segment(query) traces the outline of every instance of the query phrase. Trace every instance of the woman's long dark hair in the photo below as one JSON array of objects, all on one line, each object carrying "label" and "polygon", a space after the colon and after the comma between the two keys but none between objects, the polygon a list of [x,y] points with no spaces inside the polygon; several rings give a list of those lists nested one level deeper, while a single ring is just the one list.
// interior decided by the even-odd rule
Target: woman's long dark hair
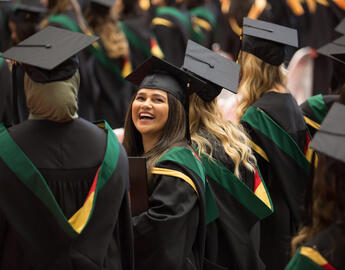
[{"label": "woman's long dark hair", "polygon": [[187,141],[185,136],[186,132],[186,116],[184,108],[180,101],[179,101],[172,95],[168,93],[168,100],[169,110],[167,122],[163,129],[162,135],[155,146],[145,154],[144,151],[141,134],[138,131],[134,125],[132,117],[132,104],[136,96],[133,97],[126,115],[125,125],[124,126],[125,130],[124,135],[123,145],[127,152],[128,156],[143,156],[147,158],[147,169],[149,174],[159,158],[169,149],[174,146],[187,146]]},{"label": "woman's long dark hair", "polygon": [[333,223],[341,223],[345,225],[345,167],[345,163],[325,155],[319,154],[319,159],[318,166],[316,169],[312,189],[312,215],[310,224],[303,226],[296,237],[292,241],[292,251],[295,252],[297,248]]}]

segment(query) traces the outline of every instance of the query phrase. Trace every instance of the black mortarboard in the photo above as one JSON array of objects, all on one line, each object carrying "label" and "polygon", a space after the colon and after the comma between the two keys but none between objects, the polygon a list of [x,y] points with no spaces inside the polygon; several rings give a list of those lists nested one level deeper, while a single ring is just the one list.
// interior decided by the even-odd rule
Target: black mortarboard
[{"label": "black mortarboard", "polygon": [[[187,96],[198,89],[206,88],[206,82],[199,79],[193,75],[161,59],[154,56],[152,56],[139,66],[139,67],[125,78],[140,88],[157,89],[163,90],[168,92],[173,95],[184,104],[185,104]],[[189,84],[189,87],[186,85]]]},{"label": "black mortarboard", "polygon": [[207,87],[200,90],[196,89],[196,93],[203,99],[206,101],[211,101],[220,93],[223,88],[227,89],[235,93],[237,93],[240,69],[240,65],[198,44],[190,40],[189,39],[187,46],[184,60],[183,69],[191,72],[202,79],[207,81],[208,83]]},{"label": "black mortarboard", "polygon": [[135,70],[124,79],[128,80],[140,88],[138,89],[146,88],[163,90],[171,94],[179,100],[183,104],[186,115],[186,139],[191,142],[189,126],[189,95],[196,91],[198,89],[203,89],[207,87],[207,83],[194,76],[194,75],[161,59],[154,56],[151,56]]},{"label": "black mortarboard", "polygon": [[91,0],[90,3],[96,4],[106,7],[111,8],[113,5],[115,1],[116,0]]},{"label": "black mortarboard", "polygon": [[314,136],[311,142],[310,147],[318,152],[322,153],[326,155],[334,158],[343,162],[345,162],[345,126],[343,123],[345,116],[345,106],[339,103],[334,103],[324,120],[318,132]]},{"label": "black mortarboard", "polygon": [[15,22],[20,22],[31,21],[39,23],[41,19],[42,19],[44,14],[47,12],[47,8],[39,1],[41,0],[23,0],[19,2],[18,2],[14,5],[13,10],[11,13],[9,20]]},{"label": "black mortarboard", "polygon": [[45,13],[47,10],[47,8],[42,4],[40,0],[22,0],[18,2],[17,2],[14,7],[15,10],[21,10],[36,13]]},{"label": "black mortarboard", "polygon": [[343,36],[323,46],[316,51],[319,53],[325,55],[342,63],[345,64],[345,36]]},{"label": "black mortarboard", "polygon": [[337,26],[335,29],[336,31],[340,33],[345,34],[345,17]]},{"label": "black mortarboard", "polygon": [[252,54],[264,61],[272,65],[278,66],[284,61],[285,51],[285,45],[296,47],[298,47],[298,39],[297,30],[283,26],[259,20],[255,20],[248,18],[243,18],[243,34],[242,45],[241,50]]},{"label": "black mortarboard", "polygon": [[51,26],[45,28],[4,52],[2,55],[3,58],[9,59],[23,64],[25,70],[31,78],[33,80],[39,82],[47,82],[63,80],[67,79],[75,73],[78,67],[77,57],[71,57],[100,38],[83,34]]}]

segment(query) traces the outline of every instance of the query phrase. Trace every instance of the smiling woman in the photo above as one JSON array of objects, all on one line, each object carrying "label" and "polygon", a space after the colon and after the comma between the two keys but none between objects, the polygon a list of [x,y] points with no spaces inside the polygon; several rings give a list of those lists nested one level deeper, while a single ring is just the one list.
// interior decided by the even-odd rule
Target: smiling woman
[{"label": "smiling woman", "polygon": [[201,164],[189,145],[189,135],[185,108],[188,107],[188,90],[187,86],[198,82],[192,76],[187,74],[182,70],[158,58],[152,57],[126,78],[139,88],[130,105],[125,122],[124,146],[129,156],[145,156],[147,160],[147,172],[149,176],[148,190],[149,204],[148,210],[138,215],[133,217],[136,269],[168,269],[175,270],[202,269],[202,264],[205,233],[204,184],[205,178]]},{"label": "smiling woman", "polygon": [[144,151],[147,152],[153,147],[161,136],[165,125],[167,121],[168,117],[169,108],[168,101],[168,96],[167,92],[161,90],[147,89],[143,88],[138,91],[132,104],[132,116],[133,122],[137,130],[141,133],[144,147]]}]

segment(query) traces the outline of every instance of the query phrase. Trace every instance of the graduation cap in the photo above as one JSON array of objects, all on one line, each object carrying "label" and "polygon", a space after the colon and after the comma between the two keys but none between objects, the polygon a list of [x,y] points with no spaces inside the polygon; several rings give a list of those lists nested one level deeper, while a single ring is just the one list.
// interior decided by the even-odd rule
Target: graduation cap
[{"label": "graduation cap", "polygon": [[191,142],[189,126],[189,95],[196,91],[198,89],[202,89],[207,87],[207,83],[186,71],[154,56],[151,56],[135,70],[124,79],[128,80],[140,88],[139,89],[145,88],[162,90],[171,94],[179,100],[183,104],[186,115],[186,132],[185,136],[188,141]]},{"label": "graduation cap", "polygon": [[316,51],[319,53],[325,55],[344,64],[345,64],[345,36],[343,36],[323,46]]},{"label": "graduation cap", "polygon": [[285,51],[285,45],[296,47],[298,47],[298,39],[297,30],[283,26],[259,20],[255,20],[245,17],[243,20],[243,29],[242,50],[252,54],[264,61],[272,65],[278,66],[284,61]]},{"label": "graduation cap", "polygon": [[47,10],[47,8],[42,4],[40,0],[22,0],[18,2],[17,2],[14,7],[15,10],[21,10],[34,13],[45,13]]},{"label": "graduation cap", "polygon": [[161,59],[154,56],[151,56],[135,70],[124,79],[128,80],[140,88],[156,89],[163,90],[173,95],[180,101],[185,105],[188,100],[188,96],[198,89],[202,89],[208,86],[206,82],[187,72],[182,69],[175,66]]},{"label": "graduation cap", "polygon": [[51,26],[49,26],[38,32],[16,45],[12,47],[3,53],[1,57],[22,63],[25,71],[26,71],[32,80],[43,83],[46,82],[58,81],[67,79],[75,73],[78,67],[78,60],[74,55],[100,38],[83,34]]},{"label": "graduation cap", "polygon": [[9,20],[15,22],[22,22],[29,21],[38,22],[42,19],[44,14],[47,12],[47,8],[38,0],[22,0],[14,5],[13,10],[11,13]]},{"label": "graduation cap", "polygon": [[196,93],[203,99],[206,101],[212,101],[221,91],[224,88],[233,92],[233,93],[237,93],[240,69],[240,65],[198,44],[190,40],[188,40],[183,67],[186,70],[208,82],[207,87],[196,89]]},{"label": "graduation cap", "polygon": [[97,4],[105,7],[110,8],[112,7],[115,1],[116,0],[91,0],[90,3],[95,4]]},{"label": "graduation cap", "polygon": [[345,34],[345,19],[343,19],[337,26],[335,29],[336,31],[340,33]]},{"label": "graduation cap", "polygon": [[326,155],[334,158],[340,161],[345,162],[345,125],[342,124],[345,116],[345,106],[339,103],[334,103],[324,120],[320,128],[316,133],[313,138],[311,142],[310,147],[318,152],[322,153]]}]

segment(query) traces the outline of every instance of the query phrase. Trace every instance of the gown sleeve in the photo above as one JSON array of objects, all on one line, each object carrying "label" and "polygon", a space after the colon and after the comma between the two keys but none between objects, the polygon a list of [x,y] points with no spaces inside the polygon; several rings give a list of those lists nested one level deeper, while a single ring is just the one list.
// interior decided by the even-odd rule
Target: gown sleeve
[{"label": "gown sleeve", "polygon": [[7,226],[5,217],[0,209],[0,265],[1,267],[1,262],[4,251],[5,236],[6,234]]},{"label": "gown sleeve", "polygon": [[316,250],[312,248],[302,246],[304,247],[299,248],[294,256],[289,263],[285,269],[286,270],[302,270],[306,269],[315,270],[323,270],[327,269],[334,270],[336,269]]},{"label": "gown sleeve", "polygon": [[[189,269],[186,265],[194,260],[189,257],[197,234],[199,221],[199,216],[198,195],[191,185],[180,178],[172,176],[160,175],[156,174],[152,176],[150,184],[152,192],[149,197],[149,209],[137,216],[133,217],[136,269],[164,269],[168,270]],[[169,169],[181,171],[179,170],[182,165],[171,165]]]}]

